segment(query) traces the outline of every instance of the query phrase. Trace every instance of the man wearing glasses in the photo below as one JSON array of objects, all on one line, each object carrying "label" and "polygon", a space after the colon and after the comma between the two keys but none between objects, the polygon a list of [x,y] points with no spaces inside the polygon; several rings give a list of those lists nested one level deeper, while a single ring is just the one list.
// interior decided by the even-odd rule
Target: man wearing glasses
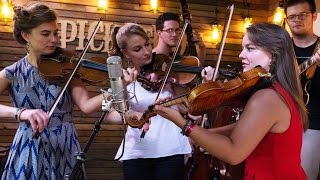
[{"label": "man wearing glasses", "polygon": [[[304,84],[304,90],[308,90],[308,99],[307,108],[309,112],[309,129],[304,133],[301,157],[302,165],[307,175],[309,180],[316,180],[319,172],[320,164],[320,71],[318,66],[320,66],[320,48],[319,37],[313,33],[313,23],[317,17],[315,1],[313,0],[287,0],[285,9],[287,17],[287,23],[291,31],[294,48],[298,63],[299,64],[311,58],[311,60],[318,65],[313,68],[309,68],[307,72],[313,74],[306,84]],[[302,79],[306,79],[304,77],[302,74]]]},{"label": "man wearing glasses", "polygon": [[[156,20],[156,30],[158,37],[158,42],[156,46],[153,50],[154,53],[167,55],[168,57],[172,57],[173,51],[177,44],[180,36],[181,31],[180,24],[180,18],[176,13],[167,12],[160,15]],[[193,37],[192,39],[195,44],[197,49],[198,59],[200,60],[200,64],[203,65],[206,54],[206,47],[200,36],[198,32],[193,32]],[[174,92],[178,95],[185,94],[188,90],[179,86],[173,86]],[[205,74],[210,77],[214,69],[209,66],[204,68],[204,69],[201,73],[202,77]],[[182,114],[186,114],[188,110],[184,105],[178,105],[179,109]]]},{"label": "man wearing glasses", "polygon": [[[180,19],[178,15],[170,12],[169,12],[161,14],[157,19],[156,22],[156,29],[158,37],[158,41],[157,46],[152,51],[158,54],[164,54],[170,57],[174,47],[176,47],[181,32],[180,23]],[[200,61],[201,64],[203,65],[205,59],[206,53],[206,47],[200,36],[198,32],[193,32],[193,37],[192,39],[196,46],[198,57]]]},{"label": "man wearing glasses", "polygon": [[170,57],[170,53],[172,52],[172,47],[173,49],[176,45],[178,41],[180,34],[181,30],[180,25],[180,19],[178,15],[173,13],[164,13],[158,17],[156,21],[156,29],[158,37],[158,41],[157,45],[153,50],[153,52],[155,52],[158,54],[162,54],[166,55]]}]

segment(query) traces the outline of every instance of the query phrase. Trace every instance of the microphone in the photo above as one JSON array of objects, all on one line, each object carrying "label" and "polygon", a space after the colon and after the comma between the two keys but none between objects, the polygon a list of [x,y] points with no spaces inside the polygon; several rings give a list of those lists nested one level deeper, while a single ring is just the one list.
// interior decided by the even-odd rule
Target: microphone
[{"label": "microphone", "polygon": [[123,115],[125,112],[129,110],[128,101],[128,95],[127,90],[124,84],[123,76],[122,61],[120,57],[118,56],[110,56],[107,60],[107,65],[110,82],[111,87],[112,101],[115,110],[116,110]]}]

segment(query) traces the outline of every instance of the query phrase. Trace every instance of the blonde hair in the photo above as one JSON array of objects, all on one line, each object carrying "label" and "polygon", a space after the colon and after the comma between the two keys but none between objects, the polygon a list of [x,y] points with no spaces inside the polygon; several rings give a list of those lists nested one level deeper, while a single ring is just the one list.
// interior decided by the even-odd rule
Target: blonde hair
[{"label": "blonde hair", "polygon": [[113,32],[112,35],[112,46],[109,52],[110,55],[118,55],[122,57],[123,57],[123,53],[120,51],[126,49],[127,45],[127,40],[130,36],[134,35],[138,35],[142,37],[146,40],[149,40],[149,38],[147,35],[147,34],[140,25],[133,23],[126,23],[126,24],[119,28],[120,27],[116,27]]}]

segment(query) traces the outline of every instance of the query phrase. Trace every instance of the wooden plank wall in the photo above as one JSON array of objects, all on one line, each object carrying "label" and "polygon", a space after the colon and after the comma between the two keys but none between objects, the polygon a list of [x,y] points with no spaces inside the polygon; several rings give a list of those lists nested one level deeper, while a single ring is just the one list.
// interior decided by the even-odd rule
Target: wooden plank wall
[{"label": "wooden plank wall", "polygon": [[[150,12],[148,0],[113,0],[109,1],[109,8],[106,13],[98,12],[96,5],[98,0],[45,0],[42,1],[57,11],[61,19],[76,20],[87,20],[90,22],[96,21],[99,17],[103,17],[106,22],[112,22],[120,24],[127,22],[133,22],[145,25],[154,25],[156,19],[160,13],[168,11],[178,13],[180,12],[180,5],[179,1],[173,0],[161,0],[158,14]],[[112,161],[123,136],[123,127],[119,125],[102,124],[101,129],[94,141],[88,153],[88,158],[86,164],[85,162],[88,179],[122,179],[121,163]],[[226,14],[227,1],[223,0],[209,1],[211,0],[188,0],[190,12],[192,15],[192,27],[201,34],[207,47],[207,53],[205,63],[207,65],[215,65],[219,46],[216,46],[210,43],[210,31],[214,16],[213,9],[218,8],[218,22],[223,25],[225,20]],[[241,40],[243,36],[242,28],[243,18],[248,13],[248,9],[242,0],[234,0],[235,8],[222,59],[222,65],[231,64],[235,66],[240,64],[238,57],[241,50]],[[11,22],[5,22],[0,20],[0,70],[18,60],[26,54],[25,49],[15,41],[12,36],[12,31]],[[277,0],[253,0],[249,1],[249,14],[253,19],[254,22],[265,22],[269,20],[273,10],[277,5]],[[79,133],[81,143],[83,148],[91,133],[94,123],[100,116],[102,112],[97,112],[89,116],[84,115],[76,107],[74,120]],[[0,143],[7,144],[11,143],[18,124],[11,119],[1,119],[0,128]],[[11,105],[10,101],[6,92],[0,96],[0,104]],[[86,57],[99,56],[107,58],[107,53],[96,52],[89,50]],[[93,96],[99,92],[99,87],[87,86]],[[30,0],[13,0],[13,3],[22,5],[31,2]],[[67,44],[67,48],[75,49],[77,41]],[[154,38],[155,43],[157,38]]]}]

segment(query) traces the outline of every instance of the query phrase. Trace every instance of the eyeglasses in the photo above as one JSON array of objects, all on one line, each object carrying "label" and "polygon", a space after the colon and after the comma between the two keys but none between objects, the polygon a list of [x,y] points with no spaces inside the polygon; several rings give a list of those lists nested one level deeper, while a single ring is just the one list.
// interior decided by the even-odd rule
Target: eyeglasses
[{"label": "eyeglasses", "polygon": [[175,31],[176,34],[180,34],[181,30],[180,28],[176,29],[169,28],[171,29],[161,30],[162,31],[163,31],[169,34],[173,34]]},{"label": "eyeglasses", "polygon": [[303,12],[301,13],[300,13],[296,15],[291,15],[286,18],[288,21],[292,22],[296,21],[297,17],[298,17],[299,20],[305,20],[311,12]]}]

